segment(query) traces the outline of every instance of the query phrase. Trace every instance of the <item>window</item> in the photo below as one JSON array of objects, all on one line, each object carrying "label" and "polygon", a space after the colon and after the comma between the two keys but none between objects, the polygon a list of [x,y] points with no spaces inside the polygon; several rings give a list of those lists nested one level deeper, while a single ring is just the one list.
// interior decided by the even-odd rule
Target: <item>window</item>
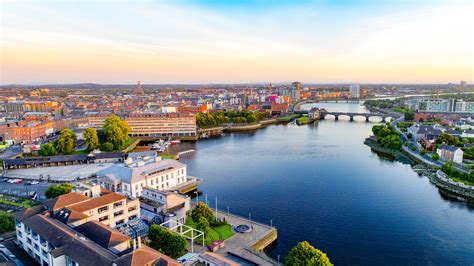
[{"label": "window", "polygon": [[152,178],[151,180],[151,184],[153,187],[154,183],[154,180]]},{"label": "window", "polygon": [[98,212],[99,214],[104,212],[108,210],[108,206],[105,206],[100,208],[99,207]]},{"label": "window", "polygon": [[108,215],[104,216],[103,216],[99,218],[99,222],[101,222],[107,220],[108,220]]},{"label": "window", "polygon": [[138,215],[133,215],[129,217],[129,220],[132,220],[136,218],[137,216]]},{"label": "window", "polygon": [[22,237],[22,232],[21,231],[17,231],[17,233],[18,237]]},{"label": "window", "polygon": [[27,243],[31,245],[32,243],[31,239],[29,238],[26,239]]},{"label": "window", "polygon": [[124,220],[122,219],[116,222],[116,226],[120,225],[124,223]]},{"label": "window", "polygon": [[132,206],[134,207],[129,207],[128,210],[129,212],[134,211],[137,209],[137,206]]},{"label": "window", "polygon": [[115,217],[119,216],[123,214],[123,210],[119,211],[114,213],[114,217]]},{"label": "window", "polygon": [[114,208],[117,208],[123,206],[123,201],[118,202],[114,203],[114,206],[113,204]]}]

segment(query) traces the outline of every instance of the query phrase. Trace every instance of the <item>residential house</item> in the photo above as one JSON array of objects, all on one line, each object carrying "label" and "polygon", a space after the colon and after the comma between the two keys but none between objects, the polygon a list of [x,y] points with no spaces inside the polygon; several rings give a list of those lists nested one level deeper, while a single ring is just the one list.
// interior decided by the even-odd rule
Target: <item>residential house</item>
[{"label": "residential house", "polygon": [[442,160],[452,162],[459,164],[462,164],[463,158],[463,152],[460,148],[452,146],[446,145],[442,145],[441,147],[437,149],[437,153],[440,157]]}]

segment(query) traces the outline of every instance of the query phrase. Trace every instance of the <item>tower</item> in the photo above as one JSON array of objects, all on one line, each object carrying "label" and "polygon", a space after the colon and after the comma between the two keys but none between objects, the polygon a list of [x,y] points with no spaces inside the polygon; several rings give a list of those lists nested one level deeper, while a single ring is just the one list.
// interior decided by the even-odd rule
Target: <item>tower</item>
[{"label": "tower", "polygon": [[140,82],[139,80],[136,88],[136,94],[139,95],[143,95],[144,93],[144,91],[142,87],[141,86]]}]

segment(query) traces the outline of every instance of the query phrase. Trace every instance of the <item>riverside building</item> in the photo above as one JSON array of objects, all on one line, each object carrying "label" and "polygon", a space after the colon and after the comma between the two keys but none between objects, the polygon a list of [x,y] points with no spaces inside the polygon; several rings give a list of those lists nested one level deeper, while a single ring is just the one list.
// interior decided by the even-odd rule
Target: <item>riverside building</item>
[{"label": "riverside building", "polygon": [[134,137],[196,137],[196,119],[194,114],[188,113],[134,113],[125,117],[125,120],[131,128],[130,135]]}]

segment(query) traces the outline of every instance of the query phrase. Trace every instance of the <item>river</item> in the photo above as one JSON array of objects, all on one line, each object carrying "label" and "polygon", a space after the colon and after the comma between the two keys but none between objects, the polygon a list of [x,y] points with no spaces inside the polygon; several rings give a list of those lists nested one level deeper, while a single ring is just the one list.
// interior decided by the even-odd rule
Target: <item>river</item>
[{"label": "river", "polygon": [[[218,208],[225,211],[229,207],[230,212],[247,217],[251,212],[251,219],[277,226],[279,237],[276,245],[270,252],[270,256],[283,258],[297,242],[305,240],[327,253],[333,263],[337,265],[472,265],[474,261],[474,209],[465,203],[452,200],[446,197],[425,177],[418,176],[409,165],[384,159],[362,143],[369,134],[374,123],[344,121],[345,117],[338,120],[324,120],[314,125],[298,126],[275,125],[250,133],[234,133],[218,138],[203,140],[196,143],[181,143],[179,149],[196,149],[195,153],[182,156],[181,161],[187,164],[189,174],[203,178],[201,201],[207,193],[210,207],[214,207],[214,198],[218,197]],[[303,107],[317,106],[332,111],[366,112],[365,108],[357,104],[321,103]]]}]

